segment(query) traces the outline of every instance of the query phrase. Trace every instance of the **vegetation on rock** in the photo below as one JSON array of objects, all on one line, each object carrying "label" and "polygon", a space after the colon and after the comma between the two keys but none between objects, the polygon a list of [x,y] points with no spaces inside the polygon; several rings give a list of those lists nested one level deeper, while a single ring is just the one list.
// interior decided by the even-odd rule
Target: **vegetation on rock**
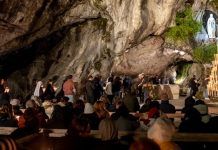
[{"label": "vegetation on rock", "polygon": [[178,43],[183,42],[181,43],[186,43],[191,39],[193,38],[196,33],[200,30],[201,26],[201,24],[194,20],[192,15],[192,11],[190,7],[189,7],[184,10],[185,11],[179,12],[177,13],[176,18],[176,25],[170,28],[169,29],[165,34],[165,39],[166,37],[167,42],[171,43],[174,42]]},{"label": "vegetation on rock", "polygon": [[204,64],[207,63],[211,63],[211,62],[214,58],[214,54],[218,53],[217,52],[217,48],[215,44],[210,45],[212,44],[208,45],[205,45],[197,47],[194,49],[193,54],[194,61]]},{"label": "vegetation on rock", "polygon": [[187,63],[183,64],[183,63],[177,66],[180,67],[176,70],[178,70],[177,75],[177,77],[178,79],[186,77],[188,74],[188,72],[191,66],[191,64]]}]

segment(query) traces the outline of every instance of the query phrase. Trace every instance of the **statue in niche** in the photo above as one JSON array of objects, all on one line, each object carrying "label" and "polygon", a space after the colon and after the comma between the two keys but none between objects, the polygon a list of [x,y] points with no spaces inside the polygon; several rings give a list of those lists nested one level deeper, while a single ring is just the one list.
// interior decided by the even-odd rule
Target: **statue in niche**
[{"label": "statue in niche", "polygon": [[212,13],[211,15],[210,13],[210,16],[207,22],[207,29],[208,37],[211,38],[216,38],[215,34],[216,32],[216,25],[215,20]]}]

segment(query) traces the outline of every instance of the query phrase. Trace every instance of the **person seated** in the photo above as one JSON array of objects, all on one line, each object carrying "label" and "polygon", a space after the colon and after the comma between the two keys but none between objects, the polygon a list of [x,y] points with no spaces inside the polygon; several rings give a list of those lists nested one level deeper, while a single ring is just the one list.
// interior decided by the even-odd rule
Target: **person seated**
[{"label": "person seated", "polygon": [[186,98],[185,101],[185,105],[183,109],[182,108],[182,113],[186,113],[186,111],[190,109],[191,107],[192,109],[195,104],[195,99],[191,96],[190,96]]},{"label": "person seated", "polygon": [[170,140],[172,140],[172,136],[174,135],[176,131],[175,127],[172,123],[170,119],[160,117],[156,119],[152,126],[148,129],[148,133],[147,134],[148,138],[154,140],[159,146],[161,150],[180,150],[180,147],[175,143]]},{"label": "person seated", "polygon": [[[192,108],[187,109],[183,120],[182,121],[179,126],[179,132],[192,133],[200,133],[207,132],[208,129],[207,128],[206,124],[201,121],[201,116],[200,112],[196,110],[196,109],[192,107]],[[201,142],[188,142],[186,143],[181,143],[180,146],[181,148],[186,150],[187,149],[193,149],[191,148],[195,147],[195,149],[204,149],[205,145],[204,147],[205,144]]]},{"label": "person seated", "polygon": [[84,112],[85,105],[83,101],[81,100],[76,100],[74,104],[73,105],[73,117],[76,116],[74,117],[78,116],[77,117],[82,115]]},{"label": "person seated", "polygon": [[101,140],[104,141],[109,141],[113,142],[114,141],[116,142],[118,139],[118,128],[117,130],[116,126],[113,121],[109,118],[106,118],[102,120],[99,125],[99,131],[101,136]]},{"label": "person seated", "polygon": [[140,107],[138,100],[134,91],[131,91],[127,90],[124,98],[123,101],[129,112],[135,112],[139,111]]},{"label": "person seated", "polygon": [[165,93],[164,92],[161,96],[161,100],[160,109],[163,113],[175,113],[176,112],[175,107],[175,106],[169,103],[169,99],[167,94]]},{"label": "person seated", "polygon": [[18,125],[18,129],[17,129],[11,133],[11,137],[15,138],[16,139],[22,138],[23,137],[34,133],[38,133],[39,129],[39,123],[35,113],[35,110],[32,108],[27,108],[24,113],[20,118],[19,116]]},{"label": "person seated", "polygon": [[15,117],[13,116],[12,111],[12,106],[9,104],[2,104],[4,105],[0,105],[0,126],[3,127],[17,127],[17,121]]},{"label": "person seated", "polygon": [[63,109],[62,107],[58,105],[54,105],[54,107],[53,105],[54,109],[51,115],[51,118],[47,121],[46,128],[53,128],[62,129],[67,128],[67,125],[65,124],[64,115]]},{"label": "person seated", "polygon": [[179,132],[197,132],[201,133],[206,131],[206,126],[201,120],[201,115],[199,111],[198,111],[194,108],[189,108],[186,112],[183,120],[179,126]]},{"label": "person seated", "polygon": [[211,116],[208,114],[208,107],[205,103],[205,102],[201,100],[197,100],[195,103],[195,105],[193,107],[199,111],[201,115],[201,118],[202,122],[207,123],[209,122]]},{"label": "person seated", "polygon": [[82,117],[78,117],[80,118],[74,118],[71,123],[67,131],[66,136],[62,137],[52,145],[52,149],[55,150],[59,150],[61,149],[66,150],[71,149],[75,150],[96,149],[96,146],[100,144],[99,143],[100,141],[91,137],[90,134],[91,129],[88,120]]},{"label": "person seated", "polygon": [[130,147],[129,150],[161,150],[158,144],[156,143],[152,140],[147,138],[142,138],[144,139],[138,139],[138,140],[133,142]]},{"label": "person seated", "polygon": [[144,113],[149,111],[150,107],[149,109],[150,102],[151,104],[152,99],[153,98],[149,97],[145,100],[145,102],[141,107],[139,111],[140,113]]},{"label": "person seated", "polygon": [[136,130],[139,126],[139,123],[137,122],[137,118],[130,114],[129,113],[128,109],[124,106],[126,105],[121,105],[118,109],[116,113],[117,113],[116,116],[116,118],[112,116],[111,115],[112,119],[114,119],[116,126],[117,127],[119,131],[132,131]]},{"label": "person seated", "polygon": [[69,100],[69,98],[67,97],[61,97],[58,103],[58,105],[62,106],[60,107],[65,107]]},{"label": "person seated", "polygon": [[104,102],[102,101],[96,101],[93,107],[94,111],[92,114],[86,114],[82,116],[88,119],[92,130],[97,130],[100,122],[102,119],[109,118],[110,116],[108,110],[107,110]]},{"label": "person seated", "polygon": [[212,116],[207,124],[207,131],[211,133],[218,133],[218,116],[214,116],[213,118]]}]

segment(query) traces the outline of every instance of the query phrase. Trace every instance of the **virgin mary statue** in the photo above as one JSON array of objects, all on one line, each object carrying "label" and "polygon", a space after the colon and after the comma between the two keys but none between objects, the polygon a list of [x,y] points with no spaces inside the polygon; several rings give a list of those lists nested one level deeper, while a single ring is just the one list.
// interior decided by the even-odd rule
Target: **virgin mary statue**
[{"label": "virgin mary statue", "polygon": [[215,34],[216,32],[216,25],[215,20],[212,13],[211,15],[210,13],[210,16],[207,22],[207,27],[208,37],[211,38],[216,38]]}]

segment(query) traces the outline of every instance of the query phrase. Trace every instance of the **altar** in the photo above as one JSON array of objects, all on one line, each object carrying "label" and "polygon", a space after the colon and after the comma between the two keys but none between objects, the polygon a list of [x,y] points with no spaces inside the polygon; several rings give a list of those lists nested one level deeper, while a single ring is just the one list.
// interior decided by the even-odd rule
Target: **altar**
[{"label": "altar", "polygon": [[166,93],[167,94],[169,99],[171,100],[175,99],[179,99],[179,93],[180,89],[179,85],[175,84],[157,84],[159,85],[154,85],[154,93],[158,98],[159,100],[162,93]]}]

